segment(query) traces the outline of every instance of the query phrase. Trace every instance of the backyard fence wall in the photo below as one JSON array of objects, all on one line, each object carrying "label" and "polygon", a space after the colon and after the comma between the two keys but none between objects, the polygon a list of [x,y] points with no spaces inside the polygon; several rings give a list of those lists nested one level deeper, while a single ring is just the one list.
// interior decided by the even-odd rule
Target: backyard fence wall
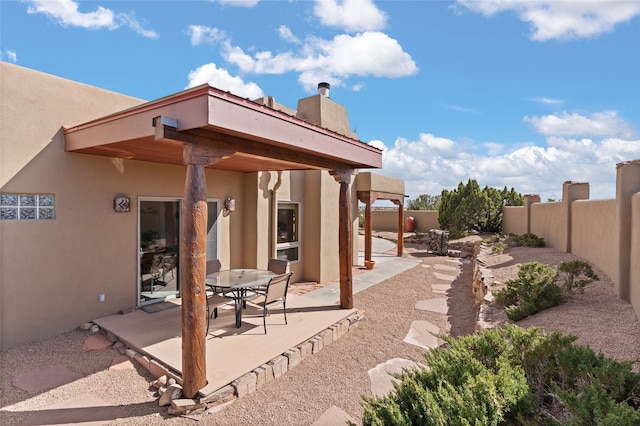
[{"label": "backyard fence wall", "polygon": [[[432,229],[439,229],[438,216],[438,210],[405,210],[404,214],[405,218],[413,217],[415,222],[415,231],[418,232],[425,233]],[[398,224],[398,215],[397,210],[372,210],[372,223],[373,229],[380,231],[397,232]]]},{"label": "backyard fence wall", "polygon": [[640,262],[636,261],[640,258],[640,160],[634,160],[617,164],[616,191],[616,198],[611,200],[589,200],[589,183],[564,182],[563,187],[563,197],[561,202],[545,203],[534,202],[529,204],[525,196],[525,206],[504,208],[503,232],[521,235],[528,232],[543,238],[548,246],[573,254],[592,263],[607,274],[614,283],[614,289],[618,297],[631,303],[640,320]]}]

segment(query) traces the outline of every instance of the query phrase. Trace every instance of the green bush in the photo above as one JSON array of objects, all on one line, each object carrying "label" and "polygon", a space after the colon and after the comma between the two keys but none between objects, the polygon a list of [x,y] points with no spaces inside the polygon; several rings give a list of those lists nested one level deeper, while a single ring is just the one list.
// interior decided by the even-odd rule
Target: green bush
[{"label": "green bush", "polygon": [[[536,262],[525,263],[520,266],[517,279],[506,281],[506,287],[494,294],[496,301],[504,306],[507,317],[513,321],[518,321],[526,317],[559,304],[575,290],[583,292],[586,285],[599,279],[588,263],[580,260],[562,262],[558,269]],[[559,285],[557,284],[563,277],[564,281]]]},{"label": "green bush", "polygon": [[546,246],[544,239],[532,233],[527,233],[522,235],[510,234],[509,237],[509,244],[513,246],[524,246],[537,248]]},{"label": "green bush", "polygon": [[584,261],[578,260],[571,261],[562,262],[558,269],[558,273],[559,277],[564,276],[564,280],[563,287],[566,293],[570,293],[575,289],[580,292],[584,292],[584,287],[591,282],[599,280],[599,277],[594,273],[590,264]]},{"label": "green bush", "polygon": [[563,299],[562,289],[555,284],[556,269],[538,262],[528,262],[520,265],[518,276],[515,280],[510,280],[505,283],[507,287],[495,293],[495,297],[498,302],[506,307],[505,311],[509,319],[514,321],[518,321],[537,312],[557,305],[561,303]]},{"label": "green bush", "polygon": [[511,324],[503,328],[496,328],[458,338],[442,337],[448,345],[433,349],[424,355],[428,367],[404,371],[391,394],[381,398],[364,398],[363,425],[517,425],[570,424],[627,425],[638,424],[640,413],[640,374],[632,372],[632,362],[617,362],[596,354],[589,347],[573,346],[576,336],[564,336],[560,333],[542,334],[534,327],[524,329]]}]

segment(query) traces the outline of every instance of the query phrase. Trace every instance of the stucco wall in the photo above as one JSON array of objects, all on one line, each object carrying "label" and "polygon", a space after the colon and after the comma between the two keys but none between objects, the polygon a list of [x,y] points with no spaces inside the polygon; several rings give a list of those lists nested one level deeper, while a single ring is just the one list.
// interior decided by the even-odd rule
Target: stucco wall
[{"label": "stucco wall", "polygon": [[602,270],[609,276],[613,276],[617,267],[617,239],[615,235],[616,212],[615,207],[615,200],[582,200],[573,202],[571,209],[572,219],[571,252],[581,258],[588,259]]},{"label": "stucco wall", "polygon": [[[2,91],[0,137],[1,192],[10,193],[45,193],[55,195],[55,220],[0,220],[0,345],[3,349],[14,345],[74,328],[86,321],[137,305],[138,265],[138,197],[183,197],[186,168],[65,152],[62,125],[74,125],[140,104],[139,100],[9,64],[0,63]],[[232,259],[242,259],[244,221],[240,214],[219,218],[220,257],[224,267],[229,267]],[[236,197],[239,212],[245,204],[242,173],[206,170],[208,196],[222,200],[228,196]],[[113,209],[114,196],[131,196],[131,213],[115,213]],[[98,294],[105,294],[105,302],[98,302]]]},{"label": "stucco wall", "polygon": [[[405,220],[405,230],[406,228],[406,219],[409,217],[413,217],[415,221],[415,231],[425,233],[432,229],[439,229],[438,216],[438,211],[418,210],[405,210],[404,214]],[[381,231],[397,232],[398,222],[398,212],[397,208],[392,210],[372,210],[372,226],[374,230]]]},{"label": "stucco wall", "polygon": [[554,202],[550,203],[531,204],[530,232],[545,239],[546,244],[552,247],[563,249],[567,233],[567,224],[566,211],[562,202]]},{"label": "stucco wall", "polygon": [[527,219],[525,207],[519,206],[507,206],[503,208],[503,234],[510,234],[523,235],[528,232],[527,225]]},{"label": "stucco wall", "polygon": [[637,260],[640,259],[640,192],[639,192],[633,196],[631,202],[631,249],[629,255],[630,261],[630,300],[634,308],[636,315],[640,320],[640,261]]}]

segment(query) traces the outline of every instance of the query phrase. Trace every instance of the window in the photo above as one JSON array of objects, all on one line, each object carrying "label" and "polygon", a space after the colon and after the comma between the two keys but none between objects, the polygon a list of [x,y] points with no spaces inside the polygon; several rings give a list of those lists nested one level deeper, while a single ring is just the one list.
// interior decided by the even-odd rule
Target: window
[{"label": "window", "polygon": [[50,220],[55,219],[55,199],[53,194],[28,194],[2,193],[0,204],[0,219],[5,220]]},{"label": "window", "polygon": [[218,215],[218,200],[210,200],[207,201],[208,211],[206,245],[206,261],[218,259],[218,225],[217,221]]},{"label": "window", "polygon": [[299,213],[300,207],[298,203],[278,203],[277,224],[277,258],[292,261],[298,261],[300,257],[300,246]]}]

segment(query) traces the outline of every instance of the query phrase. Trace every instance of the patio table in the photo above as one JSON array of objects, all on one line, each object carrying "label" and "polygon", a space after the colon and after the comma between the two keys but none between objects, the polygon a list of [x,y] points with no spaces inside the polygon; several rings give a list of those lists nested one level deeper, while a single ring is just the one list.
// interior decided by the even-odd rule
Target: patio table
[{"label": "patio table", "polygon": [[235,302],[235,311],[236,327],[240,329],[242,322],[242,310],[246,300],[253,298],[257,296],[257,287],[266,286],[271,278],[278,274],[268,270],[254,269],[233,269],[229,270],[224,270],[206,275],[206,285],[211,288],[214,292],[220,292],[227,297],[233,298]]}]

